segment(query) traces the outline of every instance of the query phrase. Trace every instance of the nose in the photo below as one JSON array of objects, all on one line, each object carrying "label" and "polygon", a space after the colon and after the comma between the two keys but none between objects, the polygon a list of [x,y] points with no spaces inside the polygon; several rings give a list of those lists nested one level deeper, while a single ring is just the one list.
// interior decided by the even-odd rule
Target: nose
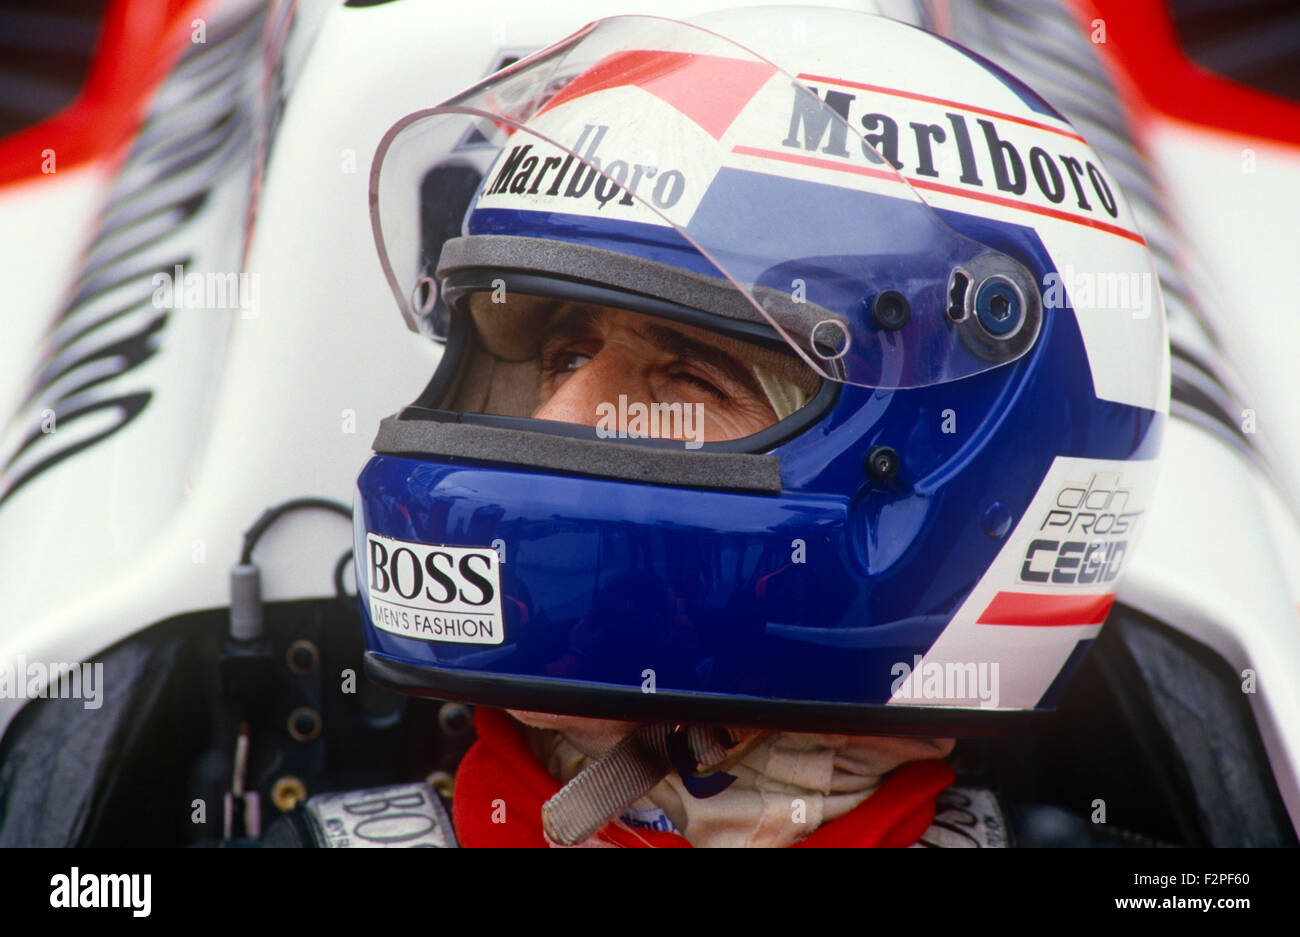
[{"label": "nose", "polygon": [[617,406],[620,393],[626,395],[630,402],[645,397],[636,381],[635,370],[616,344],[607,343],[594,357],[567,377],[550,398],[533,413],[534,418],[560,421],[591,426],[597,426],[599,418],[597,408],[602,402]]}]

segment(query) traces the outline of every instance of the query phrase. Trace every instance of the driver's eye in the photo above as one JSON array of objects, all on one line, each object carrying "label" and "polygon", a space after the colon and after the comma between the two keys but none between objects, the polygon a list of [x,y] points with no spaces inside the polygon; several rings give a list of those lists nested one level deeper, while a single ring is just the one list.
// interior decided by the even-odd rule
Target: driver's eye
[{"label": "driver's eye", "polygon": [[545,350],[542,355],[541,368],[543,375],[558,376],[574,372],[588,363],[592,360],[593,354],[572,349],[557,349],[555,350]]},{"label": "driver's eye", "polygon": [[575,371],[592,360],[592,356],[578,352],[567,352],[559,355],[556,370],[570,372]]},{"label": "driver's eye", "polygon": [[690,386],[720,400],[730,400],[730,396],[709,380],[687,371],[674,371],[669,375],[672,379]]}]

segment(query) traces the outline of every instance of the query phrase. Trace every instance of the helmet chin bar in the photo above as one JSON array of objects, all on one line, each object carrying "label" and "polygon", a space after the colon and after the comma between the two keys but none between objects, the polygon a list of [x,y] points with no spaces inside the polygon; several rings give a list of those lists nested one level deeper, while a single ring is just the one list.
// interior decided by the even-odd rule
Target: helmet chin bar
[{"label": "helmet chin bar", "polygon": [[776,700],[667,691],[645,693],[638,687],[568,683],[560,681],[424,668],[368,650],[365,655],[366,676],[387,688],[415,696],[465,702],[477,705],[627,721],[683,723],[805,732],[828,732],[857,735],[940,737],[991,737],[1014,728],[1046,726],[1053,714],[1049,711],[959,709],[954,707],[911,707],[852,704],[798,700]]}]

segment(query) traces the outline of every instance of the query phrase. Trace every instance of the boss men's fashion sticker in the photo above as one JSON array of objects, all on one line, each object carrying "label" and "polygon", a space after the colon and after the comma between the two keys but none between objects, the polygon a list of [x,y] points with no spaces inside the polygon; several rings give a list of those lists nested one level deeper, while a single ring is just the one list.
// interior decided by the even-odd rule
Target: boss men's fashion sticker
[{"label": "boss men's fashion sticker", "polygon": [[366,563],[371,616],[376,627],[391,633],[429,641],[497,645],[504,643],[504,625],[501,611],[499,557],[492,548],[427,545],[368,534]]}]

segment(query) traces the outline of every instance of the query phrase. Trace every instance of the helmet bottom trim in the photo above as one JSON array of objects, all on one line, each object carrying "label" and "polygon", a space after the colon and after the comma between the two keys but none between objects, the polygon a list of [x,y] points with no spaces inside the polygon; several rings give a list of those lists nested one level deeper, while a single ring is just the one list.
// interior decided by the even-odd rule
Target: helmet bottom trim
[{"label": "helmet bottom trim", "polygon": [[640,688],[598,684],[572,685],[546,679],[431,670],[367,650],[364,663],[366,676],[384,687],[407,694],[501,708],[511,708],[617,720],[683,722],[745,728],[766,728],[800,732],[828,732],[864,735],[955,737],[990,737],[1015,727],[1042,726],[1053,717],[1052,711],[996,711],[953,708],[891,706],[727,696],[666,691],[645,694]]}]

